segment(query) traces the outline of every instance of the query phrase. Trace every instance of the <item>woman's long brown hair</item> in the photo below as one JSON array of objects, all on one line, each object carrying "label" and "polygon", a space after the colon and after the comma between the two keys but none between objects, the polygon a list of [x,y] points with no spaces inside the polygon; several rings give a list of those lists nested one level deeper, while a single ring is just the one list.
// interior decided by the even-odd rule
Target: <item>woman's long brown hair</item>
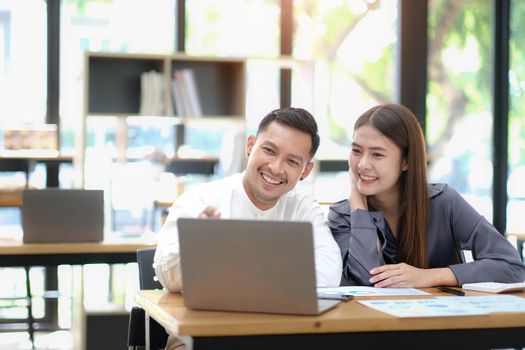
[{"label": "woman's long brown hair", "polygon": [[407,170],[400,176],[400,217],[397,238],[397,260],[417,267],[424,268],[428,266],[426,241],[427,235],[427,220],[429,208],[427,181],[426,148],[422,130],[415,116],[410,110],[403,106],[395,104],[385,104],[373,107],[359,117],[354,126],[354,132],[360,127],[367,124],[371,125],[382,134],[394,142],[402,150],[402,156],[407,162]]}]

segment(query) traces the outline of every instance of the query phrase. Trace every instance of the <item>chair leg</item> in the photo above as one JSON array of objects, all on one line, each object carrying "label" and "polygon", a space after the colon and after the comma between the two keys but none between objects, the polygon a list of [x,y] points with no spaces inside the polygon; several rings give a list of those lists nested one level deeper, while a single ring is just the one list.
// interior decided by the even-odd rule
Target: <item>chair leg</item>
[{"label": "chair leg", "polygon": [[32,296],[31,291],[30,276],[29,271],[30,273],[30,267],[25,265],[24,270],[25,268],[26,282],[26,292],[28,304],[27,307],[28,311],[27,323],[28,321],[28,330],[31,343],[33,348],[34,348],[34,322],[32,306]]}]

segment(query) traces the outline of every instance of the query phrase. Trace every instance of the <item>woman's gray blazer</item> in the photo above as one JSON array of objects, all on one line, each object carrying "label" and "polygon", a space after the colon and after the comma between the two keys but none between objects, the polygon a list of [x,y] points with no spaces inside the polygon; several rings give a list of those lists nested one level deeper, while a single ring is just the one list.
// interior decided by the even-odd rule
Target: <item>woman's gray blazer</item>
[{"label": "woman's gray blazer", "polygon": [[[431,184],[429,188],[430,203],[427,242],[429,268],[449,267],[455,275],[460,286],[466,283],[493,281],[509,283],[514,282],[523,282],[525,278],[525,267],[516,249],[482,216],[457,192],[445,184]],[[343,200],[331,205],[328,216],[328,223],[332,233],[341,250],[343,261],[343,283],[369,285],[370,269],[381,265],[398,263],[396,256],[397,242],[384,218],[383,212],[359,210],[352,212],[348,200]],[[474,262],[463,263],[460,257],[463,250],[471,250]]]}]

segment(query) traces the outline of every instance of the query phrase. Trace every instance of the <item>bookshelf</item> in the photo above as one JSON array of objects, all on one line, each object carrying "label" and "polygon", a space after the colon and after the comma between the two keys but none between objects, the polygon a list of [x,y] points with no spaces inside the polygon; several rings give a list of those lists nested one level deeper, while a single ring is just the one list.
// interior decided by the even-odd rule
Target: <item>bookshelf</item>
[{"label": "bookshelf", "polygon": [[[86,124],[88,120],[95,123],[109,117],[116,120],[115,126],[116,160],[126,161],[126,155],[129,120],[141,120],[146,125],[151,121],[157,123],[159,118],[165,118],[175,134],[175,155],[180,146],[184,144],[187,127],[194,125],[200,127],[206,122],[224,124],[226,129],[233,123],[244,129],[246,104],[246,60],[241,58],[195,57],[182,54],[173,54],[165,55],[85,52],[84,105],[80,155],[82,167],[82,178],[85,174],[85,158],[87,130]],[[200,115],[196,116],[185,113],[176,103],[172,90],[172,81],[174,73],[182,70],[191,70],[200,103]],[[145,72],[156,71],[161,78],[161,95],[164,105],[161,112],[152,115],[141,113],[141,77]]]},{"label": "bookshelf", "polygon": [[[87,52],[85,56],[85,115],[139,115],[140,107],[141,85],[140,77],[142,73],[153,70],[162,74],[164,79],[164,95],[165,101],[174,104],[171,92],[171,83],[174,71],[184,69],[192,69],[201,103],[204,117],[234,118],[244,118],[245,110],[245,59],[239,59],[202,57],[193,57],[179,54],[166,55],[127,54],[95,53]],[[174,116],[170,113],[165,113],[166,116]],[[183,115],[179,116],[183,118],[190,117]]]}]

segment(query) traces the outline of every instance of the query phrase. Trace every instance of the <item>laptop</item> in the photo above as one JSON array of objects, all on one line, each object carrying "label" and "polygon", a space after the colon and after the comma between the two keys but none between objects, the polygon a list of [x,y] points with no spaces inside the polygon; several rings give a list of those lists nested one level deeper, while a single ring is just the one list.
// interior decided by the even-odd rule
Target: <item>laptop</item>
[{"label": "laptop", "polygon": [[177,223],[180,243],[180,254],[184,301],[186,306],[193,309],[237,311],[307,315],[317,315],[337,305],[341,301],[318,299],[317,295],[312,224],[307,222],[215,219],[179,218]]},{"label": "laptop", "polygon": [[104,207],[103,190],[65,189],[51,188],[47,189],[32,189],[24,190],[23,195],[22,216],[23,242],[30,243],[86,242],[99,242],[103,240],[104,232]]}]

